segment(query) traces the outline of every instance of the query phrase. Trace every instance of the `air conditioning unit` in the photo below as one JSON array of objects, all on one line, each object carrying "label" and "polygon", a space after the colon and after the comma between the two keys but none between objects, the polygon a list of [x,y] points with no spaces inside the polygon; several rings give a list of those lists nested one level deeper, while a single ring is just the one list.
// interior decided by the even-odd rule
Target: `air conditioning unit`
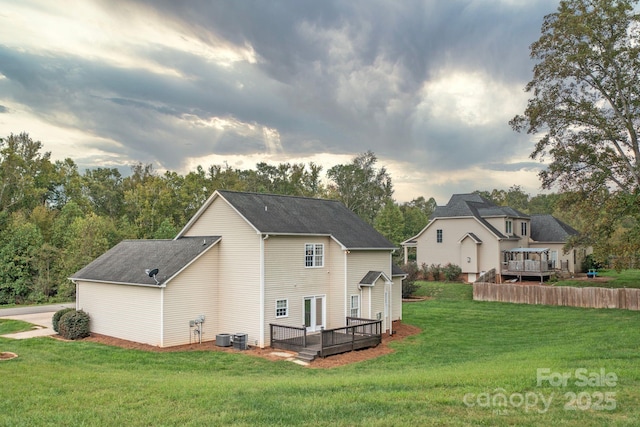
[{"label": "air conditioning unit", "polygon": [[216,337],[216,346],[225,347],[230,347],[231,345],[231,336],[232,335],[223,333],[224,334],[217,334]]},{"label": "air conditioning unit", "polygon": [[248,334],[244,333],[236,333],[233,337],[233,348],[236,349],[243,350],[247,350],[248,348]]}]

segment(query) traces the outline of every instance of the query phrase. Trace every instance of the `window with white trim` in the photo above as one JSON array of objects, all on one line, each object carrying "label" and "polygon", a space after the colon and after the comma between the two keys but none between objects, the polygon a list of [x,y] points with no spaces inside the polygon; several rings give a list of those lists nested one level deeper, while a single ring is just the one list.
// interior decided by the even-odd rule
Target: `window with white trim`
[{"label": "window with white trim", "polygon": [[324,244],[305,244],[305,267],[323,267],[324,253]]},{"label": "window with white trim", "polygon": [[288,299],[278,299],[280,300],[276,300],[276,304],[275,309],[276,318],[288,317]]},{"label": "window with white trim", "polygon": [[506,220],[505,225],[505,231],[507,235],[509,235],[513,234],[513,224],[511,220]]},{"label": "window with white trim", "polygon": [[527,224],[526,222],[522,222],[521,225],[521,234],[522,236],[526,236],[527,234]]},{"label": "window with white trim", "polygon": [[443,241],[443,230],[441,229],[437,229],[436,232],[436,237],[437,243],[442,243]]},{"label": "window with white trim", "polygon": [[359,295],[351,295],[350,300],[350,316],[352,317],[356,317],[356,318],[360,317],[360,310]]}]

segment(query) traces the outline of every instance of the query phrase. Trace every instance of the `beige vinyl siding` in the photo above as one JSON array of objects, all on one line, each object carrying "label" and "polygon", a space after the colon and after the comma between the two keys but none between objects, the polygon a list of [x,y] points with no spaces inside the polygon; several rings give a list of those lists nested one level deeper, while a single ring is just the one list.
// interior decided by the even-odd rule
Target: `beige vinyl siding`
[{"label": "beige vinyl siding", "polygon": [[197,342],[198,337],[193,335],[193,329],[189,325],[189,320],[194,320],[201,315],[205,315],[205,320],[202,326],[202,342],[215,340],[215,335],[220,332],[217,320],[218,310],[216,306],[218,299],[218,254],[219,246],[216,245],[190,265],[173,280],[166,285],[164,299],[164,346],[173,346]]},{"label": "beige vinyl siding", "polygon": [[[391,278],[391,256],[389,251],[352,251],[348,255],[347,295],[359,293],[358,286],[361,279],[370,271],[381,271]],[[377,312],[384,312],[384,280],[379,279],[371,291],[371,318],[375,318]],[[348,314],[348,300],[346,305],[343,309],[342,315],[344,320],[345,307],[347,309],[346,313]],[[366,307],[366,313],[368,318],[369,308]],[[367,292],[365,287],[363,292]]]},{"label": "beige vinyl siding", "polygon": [[372,295],[372,291],[373,291],[371,287],[363,287],[361,291],[361,295],[360,318],[367,318],[369,319],[374,318],[375,314],[373,311],[373,307],[371,303]]},{"label": "beige vinyl siding", "polygon": [[[330,283],[334,278],[331,261],[333,252],[339,251],[339,247],[328,237],[271,236],[264,241],[265,261],[265,345],[270,341],[268,323],[281,324],[291,326],[302,326],[304,322],[304,297],[325,295],[325,327],[330,328],[335,322],[329,315],[329,306],[334,305],[334,297]],[[324,245],[324,267],[305,267],[305,247],[307,243]],[[276,300],[288,298],[289,317],[276,318],[275,310]]]},{"label": "beige vinyl siding", "polygon": [[392,321],[398,320],[402,320],[402,281],[400,277],[394,277],[393,280],[394,283],[392,289],[392,297],[393,295],[392,304],[393,311],[392,314]]},{"label": "beige vinyl siding", "polygon": [[83,310],[90,315],[90,328],[92,332],[118,338],[157,346],[161,346],[161,288],[78,281],[77,308]]},{"label": "beige vinyl siding", "polygon": [[248,344],[254,345],[259,338],[260,324],[260,243],[261,237],[223,198],[217,197],[208,208],[186,232],[185,236],[219,235],[223,238],[218,244],[218,257],[217,261],[219,290],[218,290],[216,322],[220,333],[248,333]]},{"label": "beige vinyl siding", "polygon": [[[425,263],[428,267],[432,264],[439,264],[443,266],[448,263],[455,264],[463,268],[467,258],[462,259],[462,249],[460,240],[466,233],[473,232],[482,242],[477,248],[477,272],[487,271],[495,267],[499,272],[501,260],[500,244],[496,236],[476,220],[472,218],[446,218],[435,220],[417,239],[417,262],[419,266]],[[438,229],[443,229],[443,243],[436,243],[436,234]],[[517,245],[517,241],[512,242]]]},{"label": "beige vinyl siding", "polygon": [[330,253],[327,259],[329,268],[328,295],[332,296],[329,304],[327,304],[327,324],[336,325],[327,327],[336,327],[345,326],[344,307],[349,302],[345,300],[345,293],[344,289],[345,279],[345,264],[348,256],[341,246],[330,238]]}]

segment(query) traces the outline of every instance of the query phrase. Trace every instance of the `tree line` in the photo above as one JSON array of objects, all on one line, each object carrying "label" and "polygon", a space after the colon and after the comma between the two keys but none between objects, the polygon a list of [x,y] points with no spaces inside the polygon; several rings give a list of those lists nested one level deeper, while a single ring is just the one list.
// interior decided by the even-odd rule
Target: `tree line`
[{"label": "tree line", "polygon": [[[124,239],[172,239],[215,190],[220,189],[335,199],[339,200],[396,245],[418,234],[426,225],[436,206],[435,199],[421,196],[400,204],[394,200],[392,179],[385,167],[378,167],[376,154],[368,152],[355,156],[350,163],[333,166],[324,175],[321,165],[282,163],[276,166],[259,162],[254,169],[239,169],[224,165],[200,166],[185,175],[170,171],[159,173],[149,164],[134,163],[126,177],[116,168],[93,168],[81,173],[73,159],[51,162],[51,153],[42,151],[42,142],[33,140],[26,132],[0,139],[0,304],[68,300],[74,296],[74,285],[66,278]],[[622,215],[604,239],[592,232],[594,217],[606,215],[576,192],[541,194],[532,197],[515,184],[507,190],[475,191],[496,204],[514,208],[526,214],[549,213],[586,232],[570,244],[598,243],[603,259],[613,254],[634,253],[638,225],[634,218]],[[609,213],[624,208],[613,204],[607,208]],[[397,261],[400,262],[401,251],[397,251]]]},{"label": "tree line", "polygon": [[[73,298],[75,290],[68,277],[123,239],[172,239],[215,190],[220,189],[336,199],[341,201],[370,224],[384,226],[387,206],[399,207],[393,201],[393,186],[391,177],[384,167],[378,167],[376,154],[368,152],[355,156],[350,163],[334,166],[323,175],[322,167],[313,163],[282,163],[276,166],[259,162],[254,169],[239,169],[226,165],[199,166],[184,176],[170,170],[160,174],[149,164],[135,163],[126,177],[116,168],[94,168],[81,172],[71,158],[53,162],[40,141],[35,141],[25,132],[0,139],[0,304],[51,301]],[[424,226],[436,201],[419,198],[400,206],[402,230],[398,235],[385,234],[396,243]]]}]

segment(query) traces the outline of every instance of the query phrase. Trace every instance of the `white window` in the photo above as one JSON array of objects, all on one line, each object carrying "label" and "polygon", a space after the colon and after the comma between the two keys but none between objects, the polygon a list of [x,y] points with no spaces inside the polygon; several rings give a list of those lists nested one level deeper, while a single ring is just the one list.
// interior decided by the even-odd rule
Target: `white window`
[{"label": "white window", "polygon": [[350,300],[350,316],[352,317],[356,317],[356,318],[360,317],[360,312],[359,295],[351,295]]},{"label": "white window", "polygon": [[305,267],[323,267],[324,244],[305,244]]},{"label": "white window", "polygon": [[521,234],[522,236],[526,236],[527,234],[527,224],[526,222],[522,222],[521,225]]},{"label": "white window", "polygon": [[276,318],[288,317],[288,300],[286,299],[278,299],[280,300],[276,300]]},{"label": "white window", "polygon": [[506,220],[505,227],[505,231],[507,235],[511,235],[513,233],[512,222],[511,220]]}]

